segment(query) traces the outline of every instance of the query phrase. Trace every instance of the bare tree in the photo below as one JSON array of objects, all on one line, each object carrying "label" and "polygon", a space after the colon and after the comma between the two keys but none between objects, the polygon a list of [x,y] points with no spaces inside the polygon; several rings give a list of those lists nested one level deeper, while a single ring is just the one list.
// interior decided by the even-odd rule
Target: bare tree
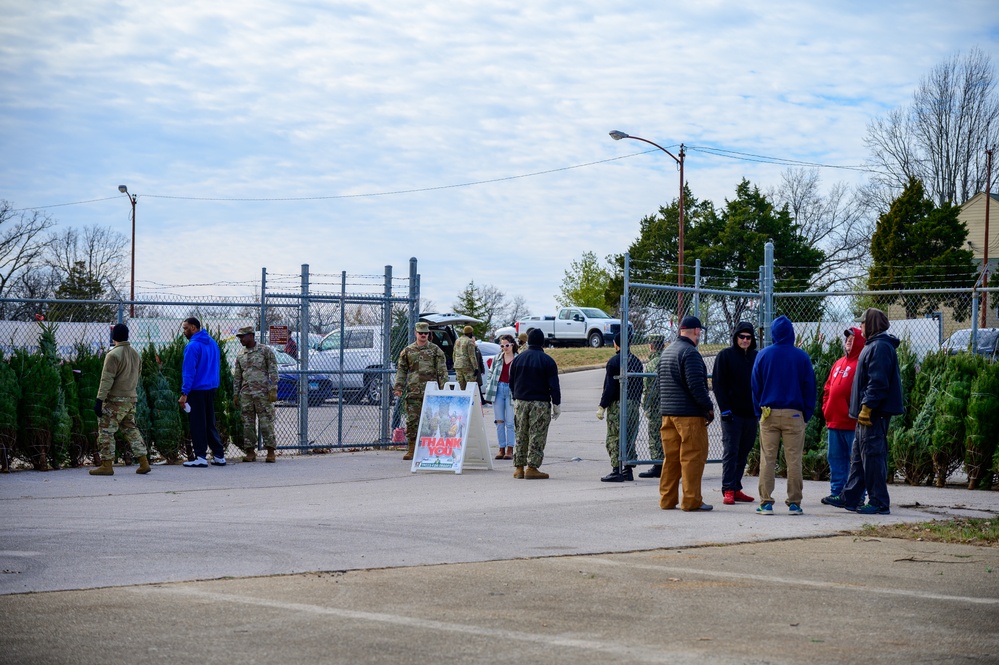
[{"label": "bare tree", "polygon": [[81,263],[85,266],[87,276],[101,284],[110,284],[118,288],[125,282],[128,237],[108,227],[94,226],[85,227],[81,232],[74,228],[69,228],[53,235],[47,252],[46,263],[64,277],[69,274],[76,264]]},{"label": "bare tree", "polygon": [[[50,241],[45,233],[56,224],[48,215],[39,211],[16,211],[8,201],[0,199],[0,297],[9,297],[11,290],[23,274],[41,266],[43,255]],[[0,315],[5,314],[3,304],[0,303]]]},{"label": "bare tree", "polygon": [[911,105],[890,111],[887,115],[869,123],[865,142],[872,154],[870,162],[879,172],[873,180],[889,192],[879,197],[890,202],[905,188],[911,177],[921,180],[931,198],[940,206],[949,201],[959,206],[985,187],[985,149],[999,142],[999,98],[995,71],[990,57],[975,46],[962,58],[959,53],[934,68],[915,91]]},{"label": "bare tree", "polygon": [[780,185],[769,194],[777,207],[786,205],[809,245],[821,249],[826,255],[824,262],[812,278],[812,286],[823,289],[865,274],[869,258],[869,243],[873,228],[873,213],[866,191],[862,189],[852,191],[846,183],[835,183],[825,196],[820,192],[820,177],[817,169],[788,169],[783,172]]},{"label": "bare tree", "polygon": [[525,318],[531,315],[530,309],[526,304],[526,300],[521,294],[513,297],[509,304],[506,312],[505,321],[506,325],[511,325],[518,320]]}]

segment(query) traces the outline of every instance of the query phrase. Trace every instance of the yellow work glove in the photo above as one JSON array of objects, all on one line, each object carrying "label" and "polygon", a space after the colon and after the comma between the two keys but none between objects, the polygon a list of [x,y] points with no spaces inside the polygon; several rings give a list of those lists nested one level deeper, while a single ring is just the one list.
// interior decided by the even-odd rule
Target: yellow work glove
[{"label": "yellow work glove", "polygon": [[596,416],[598,420],[603,420],[605,415],[606,410],[605,407],[599,406],[596,412]]},{"label": "yellow work glove", "polygon": [[269,390],[268,395],[268,401],[272,403],[277,401],[277,389],[278,388],[274,387]]},{"label": "yellow work glove", "polygon": [[770,416],[771,412],[771,408],[764,405],[761,409],[761,414],[760,423],[762,424],[764,420],[765,420]]},{"label": "yellow work glove", "polygon": [[859,416],[858,414],[857,422],[863,426],[868,427],[872,425],[872,411],[868,405],[864,404],[861,409]]}]

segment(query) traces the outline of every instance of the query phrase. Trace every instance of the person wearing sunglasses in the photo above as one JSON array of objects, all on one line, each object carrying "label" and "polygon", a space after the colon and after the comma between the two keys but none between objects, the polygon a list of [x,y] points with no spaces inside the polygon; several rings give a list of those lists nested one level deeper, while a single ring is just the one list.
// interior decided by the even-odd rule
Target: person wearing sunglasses
[{"label": "person wearing sunglasses", "polygon": [[753,325],[748,322],[739,322],[732,336],[732,345],[717,353],[712,374],[712,387],[720,413],[723,439],[722,468],[722,483],[723,503],[730,506],[738,502],[752,503],[756,499],[743,492],[742,481],[749,454],[756,442],[757,422],[753,406],[751,380],[753,364],[757,356],[757,346]]},{"label": "person wearing sunglasses", "polygon": [[415,447],[426,383],[435,380],[441,389],[448,380],[447,362],[445,354],[436,344],[430,343],[430,333],[429,324],[425,322],[418,322],[415,327],[416,341],[403,349],[399,357],[394,387],[394,395],[400,398],[405,390],[404,404],[406,412],[407,451],[402,460],[412,460],[415,453]]},{"label": "person wearing sunglasses", "polygon": [[516,441],[514,410],[513,400],[510,390],[510,369],[517,352],[517,344],[512,335],[505,334],[500,337],[501,353],[497,354],[493,361],[483,394],[485,401],[492,401],[499,449],[495,459],[503,459],[512,460]]}]

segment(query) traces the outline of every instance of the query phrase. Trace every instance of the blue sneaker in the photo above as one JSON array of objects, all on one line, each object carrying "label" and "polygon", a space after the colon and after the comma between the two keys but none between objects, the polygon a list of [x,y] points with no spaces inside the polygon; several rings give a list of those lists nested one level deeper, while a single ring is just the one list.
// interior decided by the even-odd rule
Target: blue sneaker
[{"label": "blue sneaker", "polygon": [[773,515],[773,502],[764,502],[759,505],[756,510],[757,514],[766,515]]},{"label": "blue sneaker", "polygon": [[803,515],[803,511],[799,505],[800,504],[792,503],[788,507],[789,513],[793,515]]},{"label": "blue sneaker", "polygon": [[875,506],[869,503],[859,507],[855,510],[858,514],[869,515],[889,515],[891,510],[887,507],[883,507]]}]

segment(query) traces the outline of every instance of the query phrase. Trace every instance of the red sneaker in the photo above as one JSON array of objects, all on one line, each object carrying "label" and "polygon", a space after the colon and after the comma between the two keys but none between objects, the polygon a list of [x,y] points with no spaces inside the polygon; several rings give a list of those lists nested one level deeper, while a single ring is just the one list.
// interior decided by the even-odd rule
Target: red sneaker
[{"label": "red sneaker", "polygon": [[756,500],[752,497],[747,495],[740,490],[734,493],[734,500],[738,502],[753,502]]},{"label": "red sneaker", "polygon": [[736,500],[736,495],[734,491],[730,490],[723,490],[723,503],[727,505],[731,505],[735,504]]}]

